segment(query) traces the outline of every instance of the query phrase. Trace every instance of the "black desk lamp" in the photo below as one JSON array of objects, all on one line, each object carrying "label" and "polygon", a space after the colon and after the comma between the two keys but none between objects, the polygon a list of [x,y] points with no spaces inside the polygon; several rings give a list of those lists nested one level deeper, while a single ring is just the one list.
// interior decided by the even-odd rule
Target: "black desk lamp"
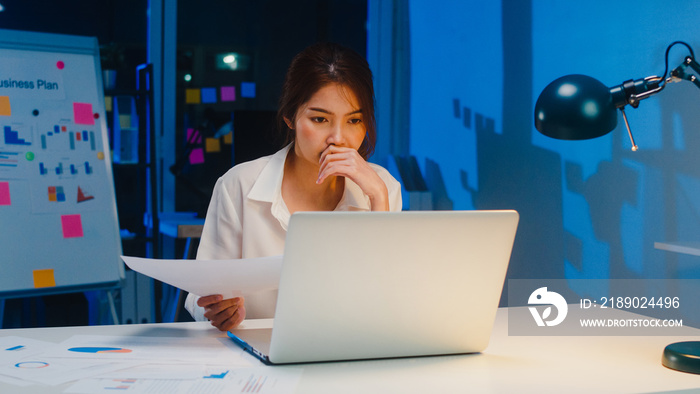
[{"label": "black desk lamp", "polygon": [[[535,127],[543,134],[552,138],[568,140],[582,140],[595,138],[611,132],[617,125],[616,108],[621,110],[632,145],[632,150],[637,150],[624,109],[628,104],[635,108],[639,107],[639,102],[663,90],[667,83],[688,80],[700,88],[700,82],[696,76],[685,72],[688,67],[700,74],[700,65],[695,61],[692,48],[684,42],[676,41],[666,49],[666,69],[662,77],[652,76],[641,79],[625,81],[620,85],[609,88],[592,77],[581,75],[568,75],[557,79],[548,85],[541,93],[535,105]],[[670,76],[666,78],[668,70],[668,55],[671,48],[677,44],[685,45],[690,53],[683,63],[673,70]]]},{"label": "black desk lamp", "polygon": [[[609,88],[594,78],[583,75],[568,75],[557,79],[546,86],[536,102],[534,115],[536,128],[540,133],[553,138],[567,140],[584,140],[603,136],[616,128],[617,124],[616,110],[620,108],[630,138],[633,152],[639,149],[634,141],[624,109],[629,103],[634,109],[638,107],[640,101],[662,91],[668,82],[691,81],[700,89],[700,80],[695,76],[686,72],[688,67],[700,75],[700,66],[695,60],[692,48],[685,42],[675,41],[666,48],[665,61],[666,68],[662,77],[652,76],[646,78],[626,81],[619,85]],[[685,372],[700,374],[700,341],[671,343],[664,350],[662,357],[662,364],[669,368]],[[667,79],[669,50],[676,44],[681,44],[687,47],[690,53],[685,59],[682,64],[675,68]]]}]

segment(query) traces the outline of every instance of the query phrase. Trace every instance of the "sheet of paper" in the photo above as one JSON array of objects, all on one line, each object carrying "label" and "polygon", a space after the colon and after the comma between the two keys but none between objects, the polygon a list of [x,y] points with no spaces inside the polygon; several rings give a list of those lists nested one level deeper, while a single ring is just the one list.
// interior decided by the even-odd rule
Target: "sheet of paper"
[{"label": "sheet of paper", "polygon": [[301,378],[304,369],[298,368],[252,367],[253,368],[229,369],[216,369],[208,372],[212,372],[198,379],[188,380],[180,380],[124,379],[87,379],[79,381],[65,391],[67,393],[95,393],[121,391],[135,394],[188,393],[206,393],[210,394],[223,393],[227,394],[244,393],[277,394],[294,393]]},{"label": "sheet of paper", "polygon": [[[246,370],[260,364],[258,360],[253,358],[226,337],[206,338],[133,336],[76,335],[58,344],[17,337],[0,337],[0,343],[7,354],[0,361],[0,382],[21,386],[34,384],[57,385],[73,381],[89,380],[87,386],[102,389],[85,392],[97,392],[116,388],[147,392],[188,393],[191,387],[206,387],[209,380],[222,380],[230,371],[242,368]],[[231,388],[227,382],[223,389]]]},{"label": "sheet of paper", "polygon": [[55,359],[35,356],[34,358],[27,359],[14,364],[0,367],[0,374],[25,381],[50,385],[57,385],[80,379],[89,378],[110,371],[117,370],[134,366],[136,362],[111,362],[95,363],[88,360],[64,359]]},{"label": "sheet of paper", "polygon": [[9,336],[5,337],[0,337],[0,365],[10,364],[14,364],[28,357],[30,357],[48,350],[49,350],[57,345],[53,343],[29,338],[25,338],[17,336]]},{"label": "sheet of paper", "polygon": [[10,384],[23,387],[33,385],[34,383],[35,382],[28,381],[21,379],[8,376],[0,375],[0,382],[7,384]]},{"label": "sheet of paper", "polygon": [[115,380],[134,379],[160,379],[179,380],[198,379],[205,375],[206,369],[204,365],[182,364],[146,364],[135,367],[108,372],[94,377],[97,379],[111,379]]},{"label": "sheet of paper", "polygon": [[200,338],[166,337],[132,336],[124,337],[118,336],[76,335],[61,343],[51,351],[42,355],[49,358],[56,358],[89,359],[95,362],[99,360],[106,361],[114,361],[137,360],[152,363],[173,363],[177,362],[192,363],[213,363],[239,366],[249,364],[240,357],[245,352],[226,338]]},{"label": "sheet of paper", "polygon": [[219,260],[175,260],[153,259],[125,256],[121,256],[126,265],[133,270],[196,295],[201,296],[220,294],[227,298],[231,298],[242,294],[273,290],[278,287],[281,272],[282,256],[245,259]]}]

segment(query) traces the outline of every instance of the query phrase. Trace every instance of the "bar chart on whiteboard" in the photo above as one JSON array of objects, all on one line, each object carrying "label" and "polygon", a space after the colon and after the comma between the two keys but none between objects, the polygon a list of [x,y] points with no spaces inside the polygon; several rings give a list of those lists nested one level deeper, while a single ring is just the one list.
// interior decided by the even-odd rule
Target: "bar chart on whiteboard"
[{"label": "bar chart on whiteboard", "polygon": [[108,181],[103,170],[105,155],[102,138],[96,120],[100,114],[94,114],[92,103],[64,102],[61,109],[53,102],[49,102],[48,109],[46,104],[35,99],[25,103],[23,99],[8,96],[9,102],[5,117],[0,116],[0,126],[3,131],[0,147],[0,179],[31,179],[31,212],[36,213],[60,212],[72,205],[74,210],[81,212],[109,209],[109,200],[100,195],[101,191],[110,189],[104,183]]}]

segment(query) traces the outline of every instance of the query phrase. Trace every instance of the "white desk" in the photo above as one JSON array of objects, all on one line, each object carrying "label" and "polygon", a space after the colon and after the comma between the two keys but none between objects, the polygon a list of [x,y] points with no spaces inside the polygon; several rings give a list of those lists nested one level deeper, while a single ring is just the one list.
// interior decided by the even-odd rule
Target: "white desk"
[{"label": "white desk", "polygon": [[[672,337],[653,336],[641,337],[540,337],[507,336],[507,308],[501,308],[498,313],[490,345],[482,354],[368,361],[329,363],[302,365],[304,371],[296,393],[450,393],[483,392],[504,393],[521,392],[642,393],[694,389],[700,390],[700,376],[674,371],[663,367],[660,362],[663,349],[668,343],[686,340],[700,340],[700,329],[683,328],[684,336]],[[0,336],[16,335],[58,342],[78,334],[158,336],[179,337],[224,336],[206,323],[198,322],[111,326],[0,330]],[[0,384],[0,393],[48,393],[46,386],[19,387]],[[69,384],[49,388],[61,393]]]}]

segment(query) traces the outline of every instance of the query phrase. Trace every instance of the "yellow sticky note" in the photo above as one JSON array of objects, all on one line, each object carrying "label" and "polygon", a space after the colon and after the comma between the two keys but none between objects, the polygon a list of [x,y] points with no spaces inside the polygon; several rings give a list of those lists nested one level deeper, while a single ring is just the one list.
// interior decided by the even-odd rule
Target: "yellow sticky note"
[{"label": "yellow sticky note", "polygon": [[205,143],[205,148],[206,152],[220,152],[221,150],[220,142],[218,138],[206,138]]},{"label": "yellow sticky note", "polygon": [[200,89],[195,89],[189,88],[191,89],[186,89],[186,103],[189,104],[199,104],[201,101],[201,93]]},{"label": "yellow sticky note", "polygon": [[0,96],[0,115],[5,116],[11,116],[11,108],[10,103],[9,96]]},{"label": "yellow sticky note", "polygon": [[119,121],[119,125],[122,129],[126,129],[131,128],[131,115],[129,114],[120,114],[118,117]]},{"label": "yellow sticky note", "polygon": [[223,140],[224,144],[228,144],[229,145],[233,143],[233,134],[232,132],[227,134],[223,137]]},{"label": "yellow sticky note", "polygon": [[40,270],[33,270],[33,279],[35,288],[54,287],[56,286],[54,274],[54,269],[42,269]]}]

